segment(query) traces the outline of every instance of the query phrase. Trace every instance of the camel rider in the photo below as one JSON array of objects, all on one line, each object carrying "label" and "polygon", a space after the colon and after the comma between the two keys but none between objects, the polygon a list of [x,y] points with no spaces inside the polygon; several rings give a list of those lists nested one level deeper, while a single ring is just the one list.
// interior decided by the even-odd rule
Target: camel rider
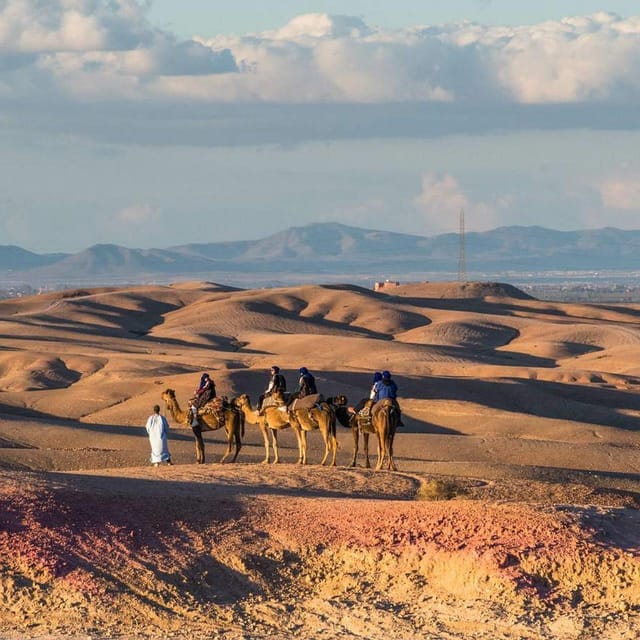
[{"label": "camel rider", "polygon": [[314,376],[310,373],[306,367],[301,367],[299,370],[300,377],[298,382],[297,395],[298,398],[303,398],[310,395],[317,394],[317,390]]},{"label": "camel rider", "polygon": [[258,411],[262,412],[263,404],[265,399],[279,393],[283,395],[286,391],[286,381],[284,377],[280,372],[280,369],[277,365],[272,366],[270,371],[271,375],[267,389],[265,390],[264,394],[260,395],[258,401]]},{"label": "camel rider", "polygon": [[191,410],[193,415],[192,422],[197,422],[197,415],[198,409],[202,407],[211,400],[216,397],[215,383],[210,377],[208,373],[203,373],[201,377],[199,387],[194,391],[194,395],[191,401]]},{"label": "camel rider", "polygon": [[376,401],[379,399],[378,396],[377,386],[383,379],[382,372],[375,372],[373,377],[373,381],[369,397],[370,400]]},{"label": "camel rider", "polygon": [[371,408],[375,402],[376,390],[376,384],[382,380],[382,372],[376,371],[373,376],[372,386],[370,391],[369,398],[363,398],[355,405],[354,410],[358,413],[362,412],[365,415],[369,415]]},{"label": "camel rider", "polygon": [[382,372],[381,379],[374,384],[371,394],[371,399],[377,402],[383,399],[388,398],[392,400],[398,412],[399,419],[398,426],[404,426],[401,419],[401,411],[397,399],[398,388],[395,382],[392,378],[390,372],[386,370]]}]

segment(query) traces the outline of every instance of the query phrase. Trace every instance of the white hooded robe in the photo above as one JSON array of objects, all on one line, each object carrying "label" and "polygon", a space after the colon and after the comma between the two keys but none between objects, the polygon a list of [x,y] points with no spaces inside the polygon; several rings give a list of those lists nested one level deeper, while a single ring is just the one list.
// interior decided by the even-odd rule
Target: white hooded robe
[{"label": "white hooded robe", "polygon": [[145,427],[148,434],[151,447],[151,454],[150,463],[157,463],[169,461],[171,457],[168,448],[168,432],[169,426],[165,417],[158,414],[152,414],[148,419]]}]

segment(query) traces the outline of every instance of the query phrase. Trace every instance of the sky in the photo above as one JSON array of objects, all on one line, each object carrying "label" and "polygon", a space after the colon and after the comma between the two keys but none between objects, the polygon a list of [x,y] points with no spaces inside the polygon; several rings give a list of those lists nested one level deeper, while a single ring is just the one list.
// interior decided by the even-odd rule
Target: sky
[{"label": "sky", "polygon": [[563,230],[604,227],[639,228],[640,207],[640,12],[631,1],[558,0],[522,3],[503,0],[393,1],[236,0],[232,4],[205,0],[0,0],[0,245],[17,245],[35,252],[73,252],[104,242],[135,248],[160,248],[190,243],[256,239],[296,226],[325,221],[428,236],[457,230],[460,211],[464,208],[467,231],[483,231],[506,225],[538,225]]}]

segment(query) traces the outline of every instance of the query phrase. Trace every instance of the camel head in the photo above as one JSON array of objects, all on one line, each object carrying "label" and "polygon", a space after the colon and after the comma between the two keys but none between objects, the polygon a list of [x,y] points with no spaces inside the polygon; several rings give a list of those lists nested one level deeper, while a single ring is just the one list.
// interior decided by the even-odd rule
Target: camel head
[{"label": "camel head", "polygon": [[175,390],[171,389],[170,389],[166,389],[161,395],[162,399],[166,402],[176,401]]},{"label": "camel head", "polygon": [[331,404],[338,406],[346,406],[348,402],[347,398],[343,393],[332,398],[328,398],[327,401]]},{"label": "camel head", "polygon": [[242,394],[235,399],[235,404],[239,407],[247,406],[250,407],[250,398],[248,394]]}]

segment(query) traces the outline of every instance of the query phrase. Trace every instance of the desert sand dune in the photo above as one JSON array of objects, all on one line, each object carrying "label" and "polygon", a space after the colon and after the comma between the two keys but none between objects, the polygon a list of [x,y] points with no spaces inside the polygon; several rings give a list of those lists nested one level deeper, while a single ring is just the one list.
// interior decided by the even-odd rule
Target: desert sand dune
[{"label": "desert sand dune", "polygon": [[[0,302],[0,635],[6,638],[114,637],[241,638],[271,637],[494,639],[635,639],[640,621],[640,306],[575,305],[535,300],[510,286],[491,283],[422,283],[371,291],[346,284],[243,291],[213,283],[189,282],[163,286],[80,289]],[[300,365],[309,367],[326,397],[344,393],[352,404],[368,394],[374,370],[390,369],[399,387],[404,425],[394,439],[398,474],[350,468],[352,431],[338,425],[338,468],[297,467],[297,438],[290,427],[279,434],[282,465],[260,465],[265,450],[258,426],[247,425],[238,464],[217,464],[225,447],[222,430],[205,434],[207,464],[196,466],[192,429],[169,424],[173,467],[151,468],[144,422],[163,391],[171,387],[184,407],[204,370],[213,376],[220,396],[249,395],[254,403],[265,387],[271,365],[279,364],[292,390]],[[319,463],[323,450],[319,433],[309,433],[310,462]]]},{"label": "desert sand dune", "polygon": [[430,325],[409,331],[396,336],[397,340],[435,345],[452,345],[467,348],[476,348],[486,350],[507,345],[518,337],[519,333],[517,329],[497,323],[492,319],[462,317],[455,321],[434,322]]},{"label": "desert sand dune", "polygon": [[429,299],[486,299],[490,300],[496,298],[500,299],[511,298],[515,300],[533,300],[530,296],[517,288],[504,283],[482,282],[425,282],[406,284],[386,289],[393,295],[424,298]]}]

